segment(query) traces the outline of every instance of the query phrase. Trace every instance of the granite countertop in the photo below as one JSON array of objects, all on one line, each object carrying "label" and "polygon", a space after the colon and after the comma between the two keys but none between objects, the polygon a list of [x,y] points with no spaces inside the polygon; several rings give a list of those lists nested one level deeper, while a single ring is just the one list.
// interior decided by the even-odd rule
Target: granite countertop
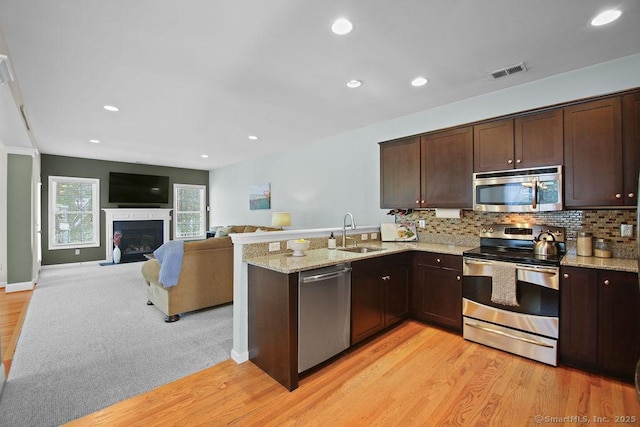
[{"label": "granite countertop", "polygon": [[568,266],[590,268],[621,271],[634,273],[638,273],[638,259],[609,258],[587,257],[578,256],[574,254],[567,254],[562,258],[561,266]]},{"label": "granite countertop", "polygon": [[[287,274],[344,263],[409,251],[418,251],[456,255],[462,255],[464,251],[475,248],[470,246],[440,244],[417,242],[383,242],[378,241],[360,245],[370,247],[380,247],[384,250],[367,253],[355,253],[343,251],[338,249],[330,250],[326,248],[307,250],[305,256],[299,257],[292,256],[290,252],[271,255],[251,256],[246,257],[245,261],[249,264]],[[621,271],[635,273],[639,272],[637,259],[582,257],[569,253],[564,256],[560,266],[569,266]]]},{"label": "granite countertop", "polygon": [[383,242],[377,241],[359,245],[369,247],[380,247],[384,250],[367,253],[355,253],[343,251],[336,249],[321,249],[307,250],[305,256],[295,257],[290,253],[248,257],[244,260],[249,264],[287,274],[344,263],[409,251],[419,251],[457,255],[461,255],[466,250],[472,249],[472,246],[451,245],[417,242]]}]

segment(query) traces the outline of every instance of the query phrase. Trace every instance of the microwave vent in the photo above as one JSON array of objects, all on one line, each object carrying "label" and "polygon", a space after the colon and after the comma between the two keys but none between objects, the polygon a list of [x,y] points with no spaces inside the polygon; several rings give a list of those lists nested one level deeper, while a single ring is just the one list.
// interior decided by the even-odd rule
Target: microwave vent
[{"label": "microwave vent", "polygon": [[491,77],[494,79],[505,77],[509,75],[521,72],[527,71],[526,67],[524,63],[521,63],[514,65],[500,69],[490,73]]}]

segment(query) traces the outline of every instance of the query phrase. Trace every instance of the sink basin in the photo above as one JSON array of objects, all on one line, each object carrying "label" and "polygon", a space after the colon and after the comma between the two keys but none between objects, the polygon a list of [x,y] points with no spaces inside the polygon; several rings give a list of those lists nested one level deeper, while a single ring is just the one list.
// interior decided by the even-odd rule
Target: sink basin
[{"label": "sink basin", "polygon": [[357,246],[359,247],[338,248],[338,250],[350,252],[355,253],[366,253],[380,251],[385,249],[383,248],[369,247],[361,246]]}]

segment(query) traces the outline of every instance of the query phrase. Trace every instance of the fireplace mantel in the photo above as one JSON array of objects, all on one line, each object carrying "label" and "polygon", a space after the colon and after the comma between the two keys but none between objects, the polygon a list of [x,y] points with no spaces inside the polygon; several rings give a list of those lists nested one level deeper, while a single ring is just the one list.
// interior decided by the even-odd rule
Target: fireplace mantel
[{"label": "fireplace mantel", "polygon": [[113,262],[113,238],[114,230],[113,225],[114,221],[134,221],[163,220],[163,243],[169,241],[170,233],[171,209],[162,209],[158,208],[148,209],[144,208],[114,209],[105,208],[104,210],[106,217],[105,223],[106,225],[106,261]]}]

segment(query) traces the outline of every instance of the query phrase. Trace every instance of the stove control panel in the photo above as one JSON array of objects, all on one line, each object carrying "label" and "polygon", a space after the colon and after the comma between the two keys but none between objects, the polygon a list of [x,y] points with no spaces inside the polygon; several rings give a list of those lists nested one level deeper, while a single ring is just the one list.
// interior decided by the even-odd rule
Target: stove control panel
[{"label": "stove control panel", "polygon": [[484,238],[519,240],[533,240],[538,237],[541,233],[551,233],[557,242],[565,242],[565,232],[564,228],[544,225],[530,224],[494,224],[492,225],[484,226],[481,228],[479,237]]}]

